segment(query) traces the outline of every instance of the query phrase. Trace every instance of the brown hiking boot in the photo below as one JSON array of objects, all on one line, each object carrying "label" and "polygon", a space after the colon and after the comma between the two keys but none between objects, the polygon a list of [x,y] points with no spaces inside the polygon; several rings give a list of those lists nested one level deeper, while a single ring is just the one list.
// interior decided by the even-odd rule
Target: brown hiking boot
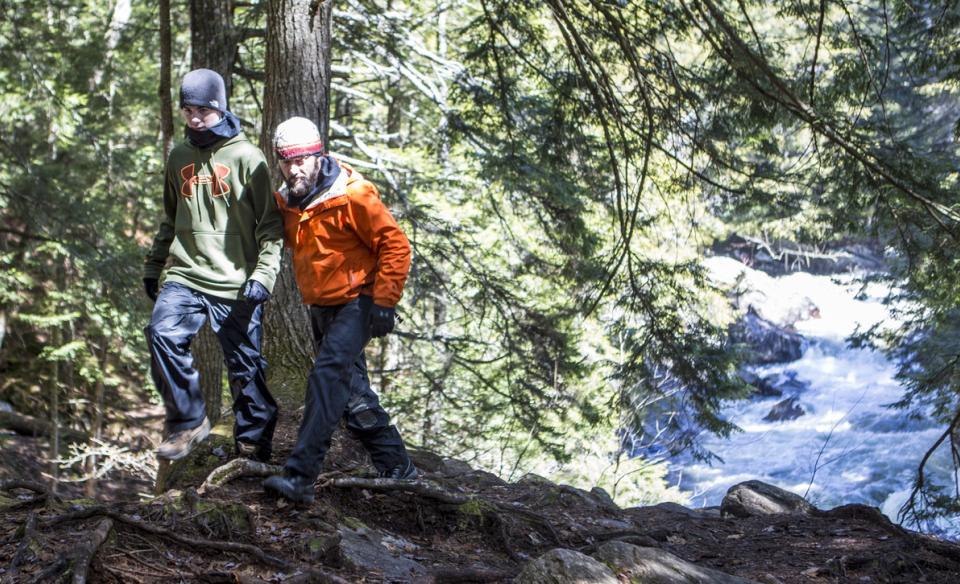
[{"label": "brown hiking boot", "polygon": [[157,456],[160,458],[173,461],[178,460],[186,456],[201,442],[207,437],[211,429],[209,418],[205,417],[200,425],[194,428],[175,432],[166,438],[157,450]]}]

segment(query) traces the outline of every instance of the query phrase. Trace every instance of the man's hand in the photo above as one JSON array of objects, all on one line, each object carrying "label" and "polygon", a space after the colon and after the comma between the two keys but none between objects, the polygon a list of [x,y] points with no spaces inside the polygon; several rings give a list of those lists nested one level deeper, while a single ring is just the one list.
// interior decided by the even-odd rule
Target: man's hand
[{"label": "man's hand", "polygon": [[396,311],[394,307],[385,307],[373,304],[370,317],[370,324],[371,336],[374,338],[380,338],[393,331],[395,324],[395,319]]},{"label": "man's hand", "polygon": [[259,282],[250,278],[246,283],[242,291],[242,297],[249,303],[256,305],[261,304],[269,300],[271,293]]},{"label": "man's hand", "polygon": [[143,278],[144,289],[146,294],[150,300],[155,302],[157,298],[159,290],[159,279],[155,278]]}]

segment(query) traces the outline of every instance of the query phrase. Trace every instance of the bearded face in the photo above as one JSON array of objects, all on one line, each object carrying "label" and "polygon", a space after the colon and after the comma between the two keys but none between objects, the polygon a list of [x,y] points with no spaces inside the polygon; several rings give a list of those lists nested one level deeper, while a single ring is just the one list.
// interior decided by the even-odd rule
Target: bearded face
[{"label": "bearded face", "polygon": [[280,161],[280,166],[285,178],[288,189],[288,193],[293,197],[298,198],[307,195],[313,188],[317,182],[321,168],[318,156],[312,155]]}]

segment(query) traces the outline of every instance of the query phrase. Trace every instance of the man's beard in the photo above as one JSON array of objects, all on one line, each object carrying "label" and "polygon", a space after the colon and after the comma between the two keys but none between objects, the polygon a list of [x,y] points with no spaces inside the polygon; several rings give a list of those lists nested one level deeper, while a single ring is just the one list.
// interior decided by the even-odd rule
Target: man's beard
[{"label": "man's beard", "polygon": [[312,173],[308,176],[301,178],[294,176],[288,177],[286,180],[289,195],[295,198],[301,198],[310,193],[316,184],[321,170],[321,165],[318,161]]}]

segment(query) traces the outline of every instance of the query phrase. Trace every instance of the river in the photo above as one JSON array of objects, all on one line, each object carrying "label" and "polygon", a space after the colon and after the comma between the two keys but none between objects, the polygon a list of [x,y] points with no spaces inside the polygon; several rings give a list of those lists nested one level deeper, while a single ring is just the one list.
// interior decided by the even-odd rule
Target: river
[{"label": "river", "polygon": [[[717,280],[730,282],[733,272],[747,270],[746,282],[755,282],[767,293],[754,295],[755,302],[781,303],[784,295],[811,300],[820,316],[797,321],[794,328],[806,339],[800,360],[751,368],[755,373],[785,387],[783,396],[732,402],[723,407],[723,415],[743,430],[727,439],[707,436],[703,445],[722,459],[706,465],[683,454],[671,461],[672,480],[690,496],[692,506],[718,506],[728,488],[743,480],[758,479],[807,497],[815,505],[824,509],[847,503],[862,503],[878,507],[895,522],[900,507],[908,495],[919,461],[944,428],[928,420],[910,420],[903,411],[887,407],[902,396],[902,388],[895,378],[896,366],[878,351],[850,348],[845,339],[860,326],[898,326],[881,301],[886,291],[875,284],[863,290],[855,276],[822,276],[799,272],[776,278],[755,272],[729,258],[712,258],[707,265]],[[793,395],[805,414],[791,421],[768,421],[763,419],[777,402]],[[923,526],[925,530],[956,538],[960,533],[960,520],[954,518]],[[932,460],[934,473],[942,483],[954,473],[945,455]]]}]

